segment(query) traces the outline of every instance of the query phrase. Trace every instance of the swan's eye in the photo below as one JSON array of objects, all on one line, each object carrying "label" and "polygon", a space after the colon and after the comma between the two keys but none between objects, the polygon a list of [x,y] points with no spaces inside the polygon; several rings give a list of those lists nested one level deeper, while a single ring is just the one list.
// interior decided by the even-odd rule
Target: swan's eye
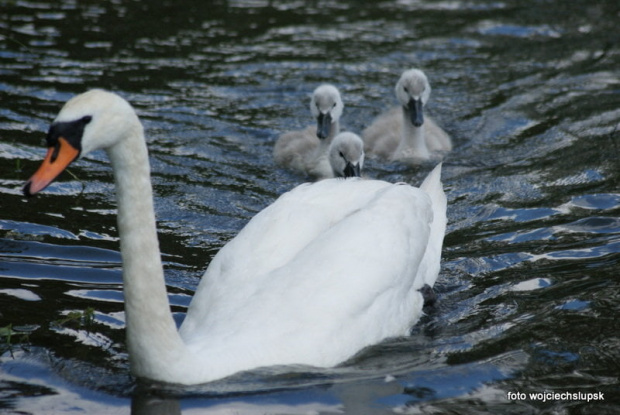
[{"label": "swan's eye", "polygon": [[339,152],[339,156],[344,159],[345,159],[345,157],[343,153],[344,152]]},{"label": "swan's eye", "polygon": [[338,103],[334,103],[332,107],[333,108],[335,108],[337,104]]},{"label": "swan's eye", "polygon": [[407,87],[405,87],[407,86],[403,87],[404,91],[408,94],[409,94],[409,91]]},{"label": "swan's eye", "polygon": [[46,138],[46,140],[48,147],[53,147],[57,145],[57,141],[59,137],[63,137],[77,149],[81,151],[81,141],[86,125],[92,121],[93,116],[85,116],[81,118],[73,121],[53,122],[48,131]]}]

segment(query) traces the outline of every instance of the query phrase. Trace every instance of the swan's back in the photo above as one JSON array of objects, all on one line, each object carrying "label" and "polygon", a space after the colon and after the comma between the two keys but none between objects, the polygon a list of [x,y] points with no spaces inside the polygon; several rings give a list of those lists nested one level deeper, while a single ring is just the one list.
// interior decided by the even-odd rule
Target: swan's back
[{"label": "swan's back", "polygon": [[378,342],[387,337],[405,335],[421,314],[423,300],[419,289],[432,278],[419,274],[422,266],[428,272],[432,268],[423,264],[435,214],[432,199],[426,191],[406,185],[394,185],[380,181],[352,179],[330,179],[310,185],[303,185],[286,194],[251,220],[245,228],[216,255],[203,278],[180,331],[183,338],[200,355],[217,352],[232,356],[239,365],[258,363],[262,365],[291,363],[329,366],[342,362],[364,347]]},{"label": "swan's back", "polygon": [[445,130],[444,130],[430,117],[426,117],[426,120],[424,124],[425,132],[425,138],[426,144],[430,152],[448,152],[452,150],[453,146],[452,141],[450,137]]},{"label": "swan's back", "polygon": [[394,154],[401,140],[403,119],[402,110],[400,107],[393,107],[393,108],[377,117],[370,126],[363,130],[362,135],[364,143],[364,151],[368,154],[381,158],[388,159]]},{"label": "swan's back", "polygon": [[[385,159],[393,158],[402,139],[403,129],[403,116],[401,107],[394,107],[379,116],[362,132],[364,144],[364,151],[368,154]],[[452,150],[452,142],[450,137],[430,116],[425,116],[425,120],[423,125],[426,144],[430,152],[448,152]]]},{"label": "swan's back", "polygon": [[317,137],[317,130],[316,126],[309,126],[300,130],[286,132],[279,137],[275,144],[273,154],[275,162],[279,165],[284,166],[296,172],[306,174],[308,167],[308,163],[311,157],[317,149],[319,145],[319,141]]}]

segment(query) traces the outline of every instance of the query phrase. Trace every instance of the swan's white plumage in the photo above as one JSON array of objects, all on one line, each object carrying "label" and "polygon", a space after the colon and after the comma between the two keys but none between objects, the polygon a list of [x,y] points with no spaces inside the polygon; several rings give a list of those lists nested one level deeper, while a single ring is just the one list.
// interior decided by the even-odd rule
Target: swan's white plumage
[{"label": "swan's white plumage", "polygon": [[93,119],[85,128],[81,143],[84,149],[94,150],[103,142],[113,167],[117,189],[119,230],[122,254],[128,348],[132,373],[137,376],[171,383],[194,384],[215,380],[240,371],[268,365],[305,364],[322,367],[335,365],[349,358],[363,348],[389,337],[405,335],[422,314],[423,298],[419,290],[425,283],[432,286],[437,276],[446,221],[446,201],[440,179],[441,166],[436,167],[419,189],[408,185],[357,179],[331,179],[299,186],[284,195],[258,214],[213,258],[198,287],[181,328],[177,331],[170,313],[157,239],[150,183],[148,157],[141,126],[132,108],[121,97],[95,89],[68,102],[59,115],[59,120],[73,120],[89,114]]},{"label": "swan's white plumage", "polygon": [[[433,213],[430,197],[420,190],[406,185],[394,185],[378,181],[332,179],[294,189],[259,214],[230,242],[214,258],[197,292],[181,330],[182,337],[205,356],[214,348],[224,350],[239,346],[239,352],[247,362],[234,361],[241,365],[290,364],[298,363],[320,366],[331,366],[345,360],[364,347],[378,342],[387,337],[404,335],[420,316],[423,300],[418,290],[425,284],[425,278],[415,278],[426,249]],[[247,344],[264,344],[264,348],[247,348]],[[252,255],[239,255],[249,251]]]},{"label": "swan's white plumage", "polygon": [[[314,179],[321,179],[334,177],[327,155],[329,147],[333,139],[340,132],[340,125],[339,121],[344,107],[338,88],[328,84],[322,84],[313,91],[310,103],[310,110],[317,124],[309,126],[304,129],[286,132],[277,139],[273,152],[275,162],[280,165],[300,174],[308,176]],[[330,116],[329,130],[324,138],[319,138],[317,125],[321,125],[319,117]]]},{"label": "swan's white plumage", "polygon": [[400,105],[377,117],[362,133],[365,144],[365,152],[370,156],[374,156],[389,160],[395,160],[411,164],[415,164],[441,157],[443,153],[449,152],[452,148],[452,143],[449,135],[435,123],[433,119],[424,114],[422,126],[415,126],[408,115],[407,108],[412,99],[421,101],[424,107],[430,98],[431,88],[425,73],[417,69],[411,69],[403,72],[395,88],[395,94]]}]

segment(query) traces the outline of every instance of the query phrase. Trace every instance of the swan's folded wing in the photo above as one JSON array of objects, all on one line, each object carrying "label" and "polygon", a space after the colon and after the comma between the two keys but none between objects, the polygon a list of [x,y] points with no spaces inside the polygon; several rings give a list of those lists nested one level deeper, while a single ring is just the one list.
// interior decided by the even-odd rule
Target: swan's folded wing
[{"label": "swan's folded wing", "polygon": [[424,276],[424,283],[433,287],[440,271],[441,255],[447,223],[447,200],[441,180],[441,175],[442,165],[440,162],[433,170],[424,181],[420,187],[421,190],[428,194],[431,200],[433,215],[433,219],[429,241],[424,257],[420,266],[420,274]]},{"label": "swan's folded wing", "polygon": [[361,133],[364,141],[364,150],[370,157],[377,156],[383,158],[389,158],[396,150],[401,140],[403,117],[401,107],[393,107],[388,111],[380,115]]},{"label": "swan's folded wing", "polygon": [[[239,301],[253,295],[255,288],[263,284],[260,278],[269,279],[269,273],[291,261],[298,253],[335,223],[367,203],[372,198],[375,191],[390,184],[378,181],[345,181],[341,179],[331,179],[311,184],[303,184],[284,194],[273,203],[258,214],[240,231],[238,235],[226,244],[211,261],[193,298],[182,332],[189,331],[195,316],[214,315],[213,306],[223,297],[228,298],[230,302]],[[356,190],[362,186],[365,191]]]},{"label": "swan's folded wing", "polygon": [[353,212],[362,209],[374,196],[376,192],[390,185],[384,182],[371,181],[331,179],[311,184],[304,184],[281,196],[278,200],[255,216],[214,258],[205,276],[207,278],[234,280],[243,283],[250,281],[257,275],[267,273],[287,263],[320,235]]},{"label": "swan's folded wing", "polygon": [[[334,198],[330,207],[322,201],[325,212],[315,218],[323,228],[317,231],[312,224],[306,226],[299,238],[305,241],[294,249],[281,247],[285,257],[271,263],[271,269],[256,267],[263,272],[247,276],[240,286],[237,276],[234,283],[220,281],[220,285],[208,284],[210,292],[201,298],[211,304],[199,308],[205,310],[188,317],[192,325],[199,321],[209,327],[200,330],[213,341],[202,338],[196,344],[208,344],[213,348],[223,338],[225,343],[248,347],[246,354],[257,353],[256,360],[264,363],[304,363],[316,365],[333,365],[347,358],[360,349],[390,336],[403,335],[420,315],[422,298],[417,290],[423,283],[416,275],[428,242],[432,215],[431,203],[426,193],[406,185],[394,185],[370,181],[357,183],[376,183],[372,192],[360,192],[355,182],[343,181],[352,193],[362,193],[368,200],[357,208],[334,214],[350,205]],[[275,242],[265,240],[266,250],[262,253],[278,258],[279,252],[273,251]],[[272,219],[278,223],[278,218],[267,214],[259,220]],[[295,198],[294,203],[301,203],[305,194]],[[345,192],[341,199],[356,199],[357,195],[347,197]],[[186,341],[192,341],[188,325]],[[274,212],[282,213],[276,205]]]},{"label": "swan's folded wing", "polygon": [[426,117],[424,124],[425,132],[425,138],[428,149],[432,152],[447,152],[452,150],[452,142],[450,137],[431,117]]},{"label": "swan's folded wing", "polygon": [[305,167],[308,160],[316,150],[319,144],[319,140],[316,135],[316,126],[309,126],[301,130],[287,132],[281,135],[276,142],[273,153],[274,159],[277,164],[290,168],[297,171],[305,173]]}]

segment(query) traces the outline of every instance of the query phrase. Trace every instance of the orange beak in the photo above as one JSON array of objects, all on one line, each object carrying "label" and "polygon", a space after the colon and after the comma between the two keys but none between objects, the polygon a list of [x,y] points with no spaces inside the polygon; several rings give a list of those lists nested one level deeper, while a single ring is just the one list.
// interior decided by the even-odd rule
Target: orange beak
[{"label": "orange beak", "polygon": [[44,160],[39,168],[24,186],[24,194],[27,196],[32,196],[45,188],[72,162],[80,155],[80,150],[76,149],[63,137],[59,137],[57,146],[49,148]]}]

